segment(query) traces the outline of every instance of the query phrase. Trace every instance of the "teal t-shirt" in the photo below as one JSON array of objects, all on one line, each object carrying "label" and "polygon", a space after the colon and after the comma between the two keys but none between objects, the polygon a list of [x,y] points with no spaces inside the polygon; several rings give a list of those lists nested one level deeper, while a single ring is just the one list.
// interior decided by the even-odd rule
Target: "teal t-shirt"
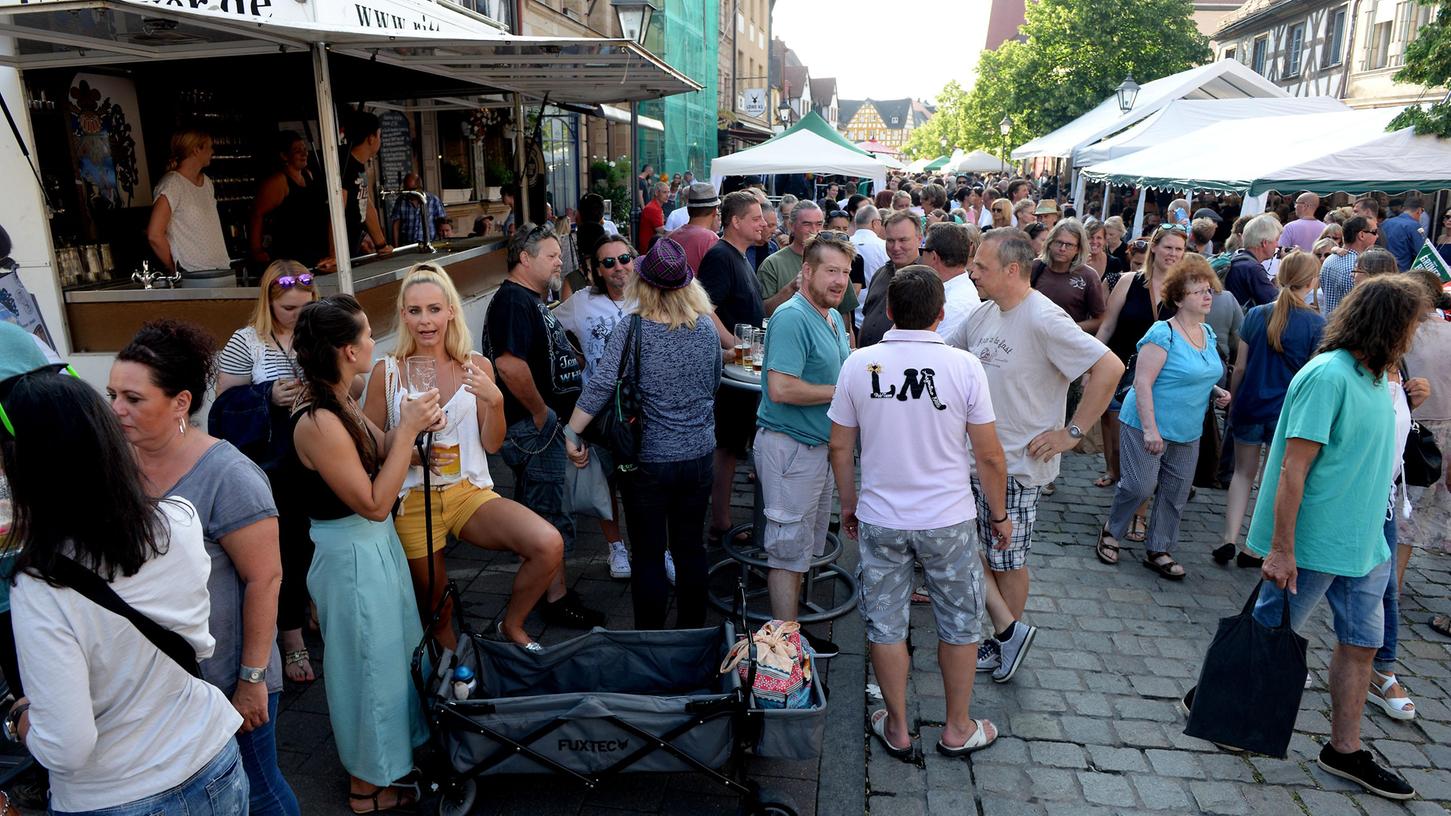
[{"label": "teal t-shirt", "polygon": [[[1154,382],[1152,391],[1154,416],[1159,433],[1164,440],[1177,443],[1197,442],[1201,435],[1212,387],[1222,377],[1223,365],[1217,351],[1215,334],[1207,324],[1201,324],[1206,340],[1205,349],[1198,349],[1182,336],[1178,335],[1167,321],[1156,321],[1136,346],[1140,349],[1149,342],[1166,350],[1168,358]],[[1137,408],[1136,389],[1131,388],[1124,398],[1120,421],[1137,429],[1144,430]]]},{"label": "teal t-shirt", "polygon": [[1295,555],[1297,567],[1346,577],[1361,577],[1391,556],[1383,533],[1395,449],[1395,411],[1382,378],[1376,378],[1358,364],[1348,351],[1336,350],[1313,357],[1291,380],[1269,453],[1246,545],[1262,557],[1269,552],[1274,526],[1274,501],[1287,438],[1299,438],[1323,444],[1308,473],[1295,528]]},{"label": "teal t-shirt", "polygon": [[[809,384],[835,384],[842,364],[851,352],[841,315],[830,309],[825,317],[799,292],[777,308],[768,321],[763,368],[766,372],[776,371],[796,377]],[[759,427],[785,434],[806,445],[822,445],[829,440],[831,423],[827,415],[828,403],[807,406],[779,404],[771,400],[767,384],[764,380],[757,418]]]}]

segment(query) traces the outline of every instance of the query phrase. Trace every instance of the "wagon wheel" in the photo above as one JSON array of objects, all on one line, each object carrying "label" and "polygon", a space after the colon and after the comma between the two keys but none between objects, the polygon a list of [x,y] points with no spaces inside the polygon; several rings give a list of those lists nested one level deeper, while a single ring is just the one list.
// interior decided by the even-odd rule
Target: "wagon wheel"
[{"label": "wagon wheel", "polygon": [[466,779],[453,786],[445,786],[440,793],[436,811],[439,816],[467,816],[472,811],[477,795],[477,782],[473,779]]},{"label": "wagon wheel", "polygon": [[764,789],[752,783],[753,793],[742,803],[741,812],[745,816],[798,816],[798,812],[794,806],[794,802],[785,794]]}]

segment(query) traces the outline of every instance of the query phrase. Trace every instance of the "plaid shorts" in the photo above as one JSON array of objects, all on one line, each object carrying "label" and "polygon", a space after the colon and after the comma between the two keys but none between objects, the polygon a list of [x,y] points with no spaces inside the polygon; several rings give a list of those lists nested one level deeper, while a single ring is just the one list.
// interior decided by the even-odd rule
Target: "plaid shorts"
[{"label": "plaid shorts", "polygon": [[1024,486],[1012,475],[1007,476],[1006,509],[1013,526],[1011,540],[1005,549],[994,549],[991,525],[989,519],[993,516],[986,501],[983,488],[977,476],[973,475],[970,480],[977,506],[977,525],[980,543],[992,572],[1004,572],[1024,568],[1031,545],[1032,534],[1042,488]]}]

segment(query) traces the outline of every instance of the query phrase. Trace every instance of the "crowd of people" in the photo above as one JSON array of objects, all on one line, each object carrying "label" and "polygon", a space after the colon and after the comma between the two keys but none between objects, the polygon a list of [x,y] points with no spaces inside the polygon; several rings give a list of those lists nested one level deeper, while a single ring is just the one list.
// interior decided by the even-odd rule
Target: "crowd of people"
[{"label": "crowd of people", "polygon": [[[917,752],[906,716],[910,603],[932,605],[947,710],[937,752],[955,758],[992,746],[1000,728],[971,714],[975,674],[1011,683],[1039,634],[1030,620],[1032,547],[1040,501],[1054,491],[1062,455],[1100,439],[1112,506],[1089,547],[1110,568],[1140,544],[1143,566],[1170,582],[1199,569],[1182,543],[1180,517],[1197,487],[1229,487],[1216,564],[1258,569],[1267,581],[1254,614],[1268,626],[1286,609],[1298,629],[1325,598],[1338,642],[1330,666],[1332,731],[1318,764],[1383,796],[1408,799],[1415,791],[1359,744],[1366,700],[1397,720],[1417,716],[1397,669],[1398,599],[1412,547],[1446,548],[1451,508],[1445,473],[1414,487],[1399,473],[1413,419],[1446,451],[1451,440],[1451,328],[1439,279],[1408,268],[1404,239],[1425,208],[1409,193],[1393,219],[1369,196],[1342,212],[1305,193],[1287,224],[1275,212],[1235,219],[1179,198],[1137,239],[1120,216],[1082,218],[1055,200],[1051,178],[891,179],[875,199],[822,186],[820,200],[772,200],[754,184],[724,195],[685,174],[678,184],[640,178],[650,197],[633,240],[601,225],[579,249],[589,276],[568,289],[559,281],[565,247],[553,226],[517,225],[508,244],[507,271],[476,334],[446,270],[417,263],[398,285],[396,343],[382,354],[362,305],[348,294],[323,297],[305,265],[272,258],[251,320],[223,344],[181,320],[150,321],[115,359],[103,397],[13,326],[0,324],[0,456],[15,505],[12,594],[0,665],[16,697],[4,725],[47,769],[54,812],[299,813],[298,801],[277,767],[275,729],[281,681],[313,682],[317,674],[302,633],[315,624],[326,644],[323,677],[337,754],[350,777],[348,806],[364,814],[412,804],[413,752],[428,736],[408,668],[425,628],[445,647],[458,640],[443,594],[448,538],[519,557],[509,600],[489,637],[538,654],[529,618],[584,631],[606,620],[568,581],[577,536],[567,477],[601,459],[620,518],[602,523],[611,577],[630,581],[635,628],[698,627],[706,623],[707,550],[733,531],[729,499],[742,461],[761,486],[769,610],[782,621],[798,618],[803,578],[823,552],[833,517],[860,549],[860,604],[883,704],[868,727],[888,756],[911,760]],[[643,428],[635,467],[619,468],[587,432],[627,374],[636,383]],[[746,330],[765,332],[759,392],[719,385]],[[513,471],[513,498],[495,492],[490,455]],[[97,585],[137,617],[108,615],[94,599]],[[819,656],[837,651],[820,632],[802,633]]]}]

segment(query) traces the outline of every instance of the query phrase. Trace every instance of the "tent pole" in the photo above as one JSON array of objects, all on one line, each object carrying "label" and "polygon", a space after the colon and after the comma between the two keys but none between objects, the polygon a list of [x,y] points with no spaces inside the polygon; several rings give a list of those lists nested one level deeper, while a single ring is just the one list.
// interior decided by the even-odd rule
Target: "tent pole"
[{"label": "tent pole", "polygon": [[1130,236],[1131,240],[1142,235],[1143,229],[1145,206],[1148,187],[1141,186],[1134,219],[1133,232]]},{"label": "tent pole", "polygon": [[313,45],[312,53],[317,107],[325,182],[324,187],[328,192],[327,199],[338,279],[338,288],[341,293],[352,294],[354,290],[350,259],[351,248],[348,243],[346,221],[341,195],[343,184],[341,177],[339,130],[331,89],[330,74],[326,44],[320,42]]},{"label": "tent pole", "polygon": [[1103,182],[1104,187],[1103,192],[1103,196],[1100,214],[1100,221],[1105,220],[1110,216],[1109,209],[1109,202],[1111,185],[1106,177]]}]

